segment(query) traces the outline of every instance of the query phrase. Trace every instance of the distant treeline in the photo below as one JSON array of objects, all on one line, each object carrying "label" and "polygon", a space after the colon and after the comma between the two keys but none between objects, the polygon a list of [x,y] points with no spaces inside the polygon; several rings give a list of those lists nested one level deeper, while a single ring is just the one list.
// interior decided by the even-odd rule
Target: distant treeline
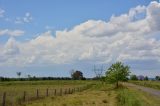
[{"label": "distant treeline", "polygon": [[[38,77],[24,78],[12,78],[4,77],[0,77],[0,81],[32,81],[45,80],[73,80],[73,78],[67,77]],[[93,78],[84,78],[80,80],[87,80],[85,79],[90,80]]]}]

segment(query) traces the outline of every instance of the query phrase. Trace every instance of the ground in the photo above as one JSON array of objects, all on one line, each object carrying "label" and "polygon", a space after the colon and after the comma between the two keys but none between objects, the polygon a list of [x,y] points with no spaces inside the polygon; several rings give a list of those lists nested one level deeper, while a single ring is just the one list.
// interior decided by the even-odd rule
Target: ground
[{"label": "ground", "polygon": [[[10,100],[15,101],[11,104],[14,106],[22,105],[23,106],[159,106],[160,102],[160,97],[157,96],[143,89],[148,89],[150,90],[151,88],[144,87],[126,83],[125,84],[121,84],[119,88],[117,89],[116,89],[114,84],[103,83],[100,81],[67,81],[63,80],[65,81],[37,81],[17,82],[6,82],[0,83],[0,93],[2,97],[3,92],[6,91],[8,95],[7,96],[7,106],[11,106],[10,101],[9,103]],[[78,89],[74,89],[77,91],[71,94],[64,94],[66,89],[78,88],[80,87],[85,88],[83,87],[87,85],[88,85],[88,88],[79,92]],[[23,96],[23,91],[30,92],[30,96],[27,92],[26,100],[25,102],[14,102],[16,101],[22,100]],[[40,91],[41,90],[39,98],[35,98],[36,96],[36,90],[38,87]],[[49,90],[49,95],[47,98],[46,94],[46,91],[47,87]],[[60,90],[61,87],[63,90],[63,94],[59,96]],[[54,90],[57,89],[57,94],[55,97]],[[151,89],[155,92],[159,92],[159,90]],[[34,97],[30,99],[28,99],[30,97]],[[0,101],[2,101],[1,98]]]}]

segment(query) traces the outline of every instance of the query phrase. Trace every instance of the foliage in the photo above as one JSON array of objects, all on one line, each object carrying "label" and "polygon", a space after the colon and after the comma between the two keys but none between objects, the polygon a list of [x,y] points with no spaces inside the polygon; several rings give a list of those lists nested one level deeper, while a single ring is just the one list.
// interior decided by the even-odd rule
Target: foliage
[{"label": "foliage", "polygon": [[144,80],[148,81],[148,76],[146,76],[145,75]]},{"label": "foliage", "polygon": [[72,79],[77,80],[82,80],[83,78],[83,73],[81,71],[75,70],[77,71],[73,71],[71,75]]},{"label": "foliage", "polygon": [[130,80],[138,80],[137,76],[135,75],[131,75],[130,78]]},{"label": "foliage", "polygon": [[130,71],[129,70],[129,66],[125,66],[124,64],[120,62],[116,62],[116,63],[111,65],[110,68],[109,67],[106,73],[106,77],[107,81],[109,81],[111,83],[116,83],[116,87],[118,87],[118,82],[121,81],[127,81],[128,80],[127,76],[129,76]]},{"label": "foliage", "polygon": [[160,80],[160,76],[156,76],[155,78],[157,81]]}]

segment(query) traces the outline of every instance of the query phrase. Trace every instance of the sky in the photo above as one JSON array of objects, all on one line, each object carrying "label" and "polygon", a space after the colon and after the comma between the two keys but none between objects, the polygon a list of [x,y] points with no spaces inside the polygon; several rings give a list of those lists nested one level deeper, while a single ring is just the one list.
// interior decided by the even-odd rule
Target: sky
[{"label": "sky", "polygon": [[0,76],[11,77],[16,77],[16,72],[22,72],[22,76],[25,77],[29,74],[33,76],[38,76],[69,77],[72,69],[78,70],[82,71],[85,77],[95,77],[93,70],[94,65],[99,69],[102,65],[105,72],[110,65],[118,61],[122,61],[126,65],[130,65],[131,74],[142,75],[146,75],[150,77],[153,77],[160,74],[160,3],[156,0],[39,0],[0,0]]}]

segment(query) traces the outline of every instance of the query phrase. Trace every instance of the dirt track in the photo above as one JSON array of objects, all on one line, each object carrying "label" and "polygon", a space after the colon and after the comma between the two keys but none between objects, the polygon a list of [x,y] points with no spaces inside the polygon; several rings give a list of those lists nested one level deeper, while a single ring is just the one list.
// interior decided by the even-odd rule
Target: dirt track
[{"label": "dirt track", "polygon": [[148,93],[152,95],[160,97],[160,90],[155,89],[142,86],[133,84],[131,83],[123,83],[124,85],[129,87],[133,87],[140,90]]}]

